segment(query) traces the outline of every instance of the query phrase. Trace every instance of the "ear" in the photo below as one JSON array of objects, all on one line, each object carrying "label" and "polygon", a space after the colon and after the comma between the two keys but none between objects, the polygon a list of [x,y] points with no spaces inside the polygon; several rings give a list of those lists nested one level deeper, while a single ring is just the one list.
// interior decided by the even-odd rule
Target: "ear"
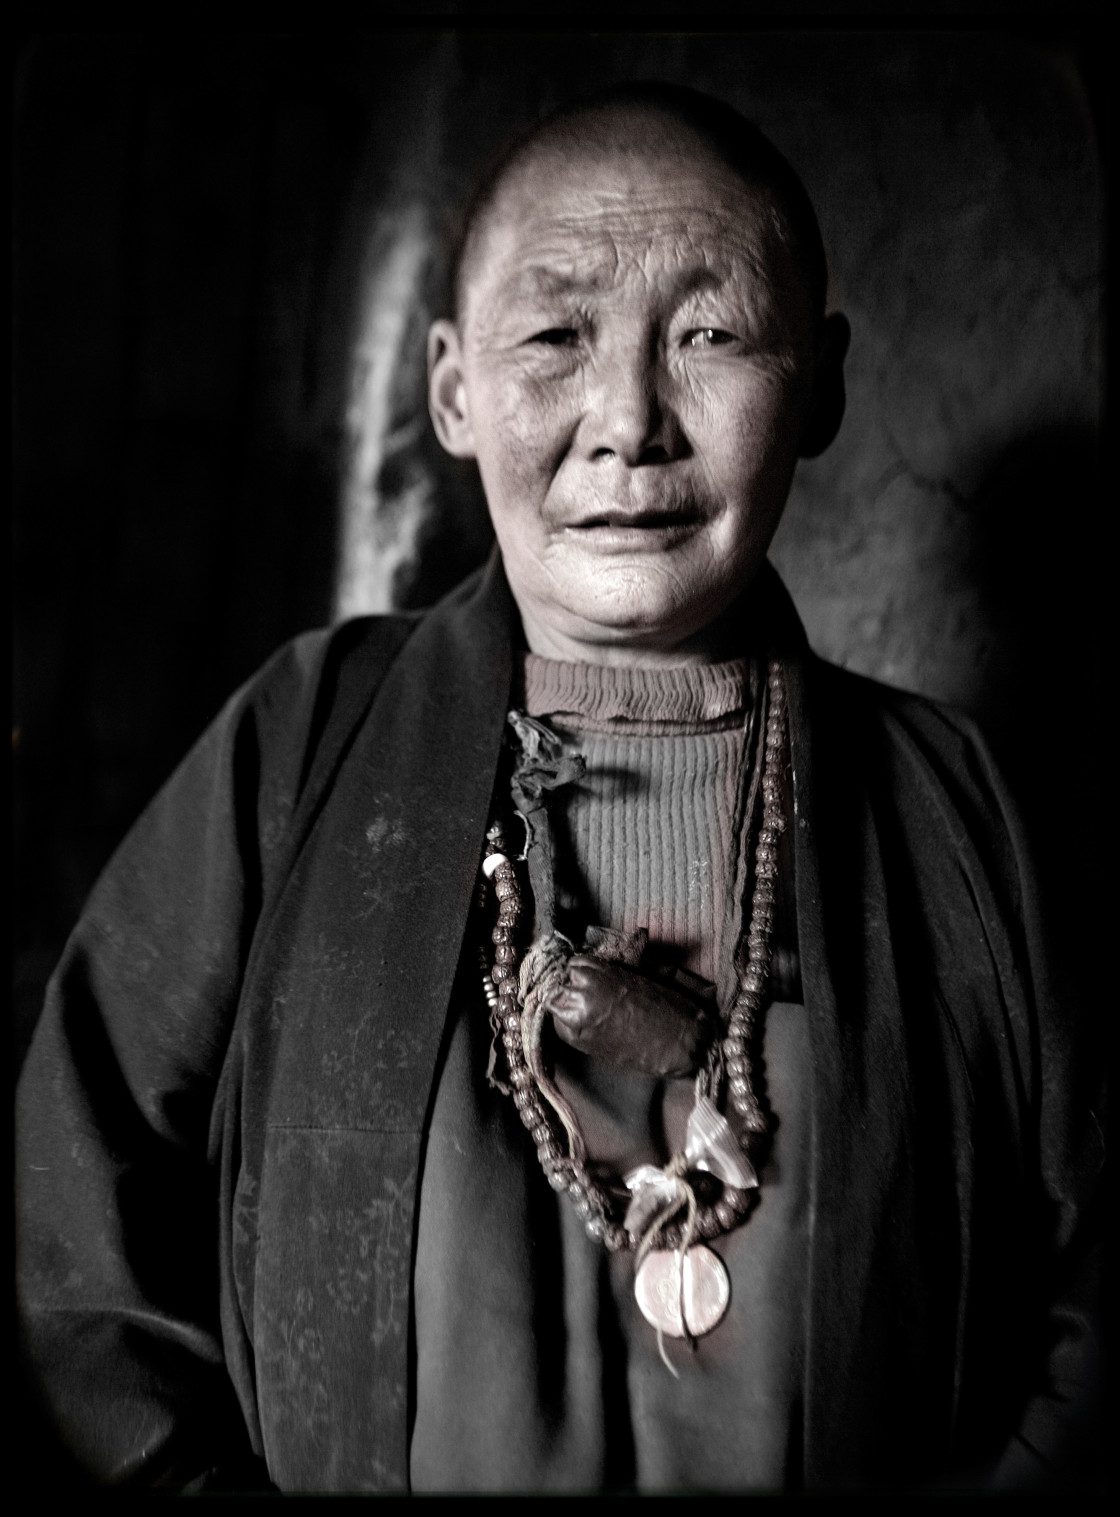
[{"label": "ear", "polygon": [[446,451],[456,458],[475,458],[475,448],[464,379],[459,333],[454,323],[444,318],[432,323],[428,338],[428,383],[429,410],[438,440]]},{"label": "ear", "polygon": [[844,413],[846,401],[843,366],[850,342],[851,332],[847,318],[839,313],[832,313],[823,319],[818,340],[813,401],[803,432],[799,451],[802,457],[813,458],[824,452],[837,435]]}]

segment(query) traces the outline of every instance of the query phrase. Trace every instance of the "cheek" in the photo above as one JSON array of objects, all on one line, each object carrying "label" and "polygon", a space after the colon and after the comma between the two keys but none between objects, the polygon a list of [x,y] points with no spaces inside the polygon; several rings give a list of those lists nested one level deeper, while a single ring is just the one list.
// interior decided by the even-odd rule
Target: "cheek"
[{"label": "cheek", "polygon": [[751,495],[757,488],[788,481],[796,460],[800,426],[800,401],[795,388],[777,381],[721,385],[714,382],[694,385],[688,395],[688,408],[682,417],[714,483],[718,483],[725,497],[732,500]]},{"label": "cheek", "polygon": [[577,409],[570,385],[536,382],[522,375],[491,377],[472,385],[472,419],[484,482],[488,472],[495,482],[505,479],[523,488],[530,479],[549,477],[562,458],[575,423]]}]

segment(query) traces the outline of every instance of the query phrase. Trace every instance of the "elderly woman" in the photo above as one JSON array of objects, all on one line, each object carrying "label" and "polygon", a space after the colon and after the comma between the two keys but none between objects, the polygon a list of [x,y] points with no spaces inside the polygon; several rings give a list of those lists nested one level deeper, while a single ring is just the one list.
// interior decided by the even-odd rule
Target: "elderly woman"
[{"label": "elderly woman", "polygon": [[132,833],[101,882],[56,974],[23,1084],[20,1157],[22,1285],[30,1357],[59,1427],[88,1469],[115,1480],[337,1490],[782,1490],[877,1482],[1024,1485],[1070,1455],[1087,1356],[1084,1196],[1095,1130],[1067,1072],[1073,1038],[1041,959],[1038,917],[1015,826],[982,744],[962,721],[815,660],[766,555],[799,456],[822,451],[841,422],[846,321],[825,311],[825,254],[805,191],[777,150],[729,109],[685,90],[636,86],[546,121],[510,150],[475,199],[461,243],[451,312],[429,336],[430,410],[442,446],[478,463],[498,543],[488,568],[424,617],[358,620],[296,641],[236,696]]}]

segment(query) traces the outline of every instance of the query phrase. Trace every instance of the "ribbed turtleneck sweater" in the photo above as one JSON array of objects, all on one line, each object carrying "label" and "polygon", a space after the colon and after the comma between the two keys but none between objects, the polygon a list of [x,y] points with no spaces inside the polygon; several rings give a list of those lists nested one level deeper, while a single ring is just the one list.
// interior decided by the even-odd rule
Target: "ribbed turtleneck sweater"
[{"label": "ribbed turtleneck sweater", "polygon": [[523,660],[523,694],[526,713],[550,723],[582,756],[587,766],[582,782],[558,792],[551,810],[557,856],[559,903],[568,920],[557,923],[578,943],[588,925],[605,925],[625,931],[647,928],[653,949],[712,982],[716,981],[739,767],[750,691],[746,660],[666,669],[618,668],[560,662],[529,654]]},{"label": "ribbed turtleneck sweater", "polygon": [[[415,1271],[416,1409],[410,1456],[414,1491],[773,1491],[797,1481],[805,1259],[807,1247],[808,1033],[804,1007],[775,1000],[765,1014],[761,1065],[777,1120],[758,1207],[744,1225],[713,1241],[731,1280],[731,1305],[721,1324],[692,1349],[670,1345],[679,1380],[660,1361],[655,1334],[634,1303],[634,1255],[609,1253],[587,1236],[568,1199],[551,1191],[511,1100],[486,1083],[490,1031],[479,979],[478,942],[472,938],[464,951],[449,1037],[437,1084],[421,1182]],[[557,924],[578,942],[588,926],[648,929],[653,951],[715,981],[729,874],[738,853],[732,830],[749,695],[748,667],[742,662],[656,672],[558,663],[528,655],[519,698],[527,712],[552,726],[587,763],[582,781],[554,793],[549,807],[556,848]],[[637,1162],[665,1162],[682,1140],[693,1084],[624,1073],[554,1044],[554,1076],[574,1106],[591,1156],[621,1175]],[[737,937],[743,884],[736,873],[728,921]]]}]

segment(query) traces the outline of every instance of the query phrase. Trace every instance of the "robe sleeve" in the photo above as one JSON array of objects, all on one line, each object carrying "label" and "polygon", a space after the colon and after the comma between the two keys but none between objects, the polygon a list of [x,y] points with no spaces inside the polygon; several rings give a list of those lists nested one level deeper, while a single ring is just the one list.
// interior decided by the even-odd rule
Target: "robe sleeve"
[{"label": "robe sleeve", "polygon": [[233,698],[133,829],[102,876],[56,970],[22,1075],[17,1100],[17,1264],[22,1353],[46,1417],[80,1469],[100,1480],[170,1487],[253,1484],[260,1477],[238,1392],[225,1365],[220,1306],[218,1153],[210,1132],[212,1104],[236,1011],[245,960],[269,877],[283,856],[314,736],[332,644],[330,634],[310,634],[290,645]]},{"label": "robe sleeve", "polygon": [[[1078,881],[1039,866],[1039,858],[1068,865],[1068,852],[1027,838],[1022,819],[983,737],[968,719],[925,705],[921,715],[910,705],[917,742],[955,800],[950,849],[969,881],[973,906],[1002,969],[999,1002],[988,1007],[988,1023],[999,1027],[1003,1083],[993,1082],[984,1059],[970,1059],[980,1122],[998,1120],[995,1112],[1014,1110],[1021,1165],[1020,1178],[1005,1177],[1008,1193],[1021,1184],[1013,1245],[988,1231],[986,1247],[1000,1252],[1003,1296],[1020,1304],[1014,1357],[1023,1370],[1009,1390],[1019,1411],[999,1453],[958,1473],[955,1485],[1026,1493],[1091,1488],[1100,1479],[1102,1377],[1100,1320],[1101,1178],[1105,1158],[1101,1035],[1086,995],[1092,987],[1074,925],[1076,914],[1070,896]],[[959,976],[970,974],[964,934],[946,954]],[[983,1365],[985,1386],[1000,1384],[999,1366]]]},{"label": "robe sleeve", "polygon": [[[1019,814],[981,743],[979,747],[1010,843],[1019,894],[1019,914],[1034,1017],[1019,1042],[1028,1100],[1027,1142],[1037,1182],[1033,1199],[1038,1239],[1037,1318],[1025,1328],[1034,1335],[1034,1374],[1023,1387],[1024,1401],[1017,1427],[992,1472],[990,1483],[995,1490],[1038,1493],[1096,1489],[1101,1481],[1103,1379],[1101,1317],[1105,1105],[1103,1041],[1091,995],[1093,981],[1077,948],[1076,911],[1068,894],[1080,881],[1061,880],[1062,900],[1051,882],[1051,871],[1039,868],[1040,849],[1027,841]],[[1069,860],[1053,849],[1044,858]]]}]

